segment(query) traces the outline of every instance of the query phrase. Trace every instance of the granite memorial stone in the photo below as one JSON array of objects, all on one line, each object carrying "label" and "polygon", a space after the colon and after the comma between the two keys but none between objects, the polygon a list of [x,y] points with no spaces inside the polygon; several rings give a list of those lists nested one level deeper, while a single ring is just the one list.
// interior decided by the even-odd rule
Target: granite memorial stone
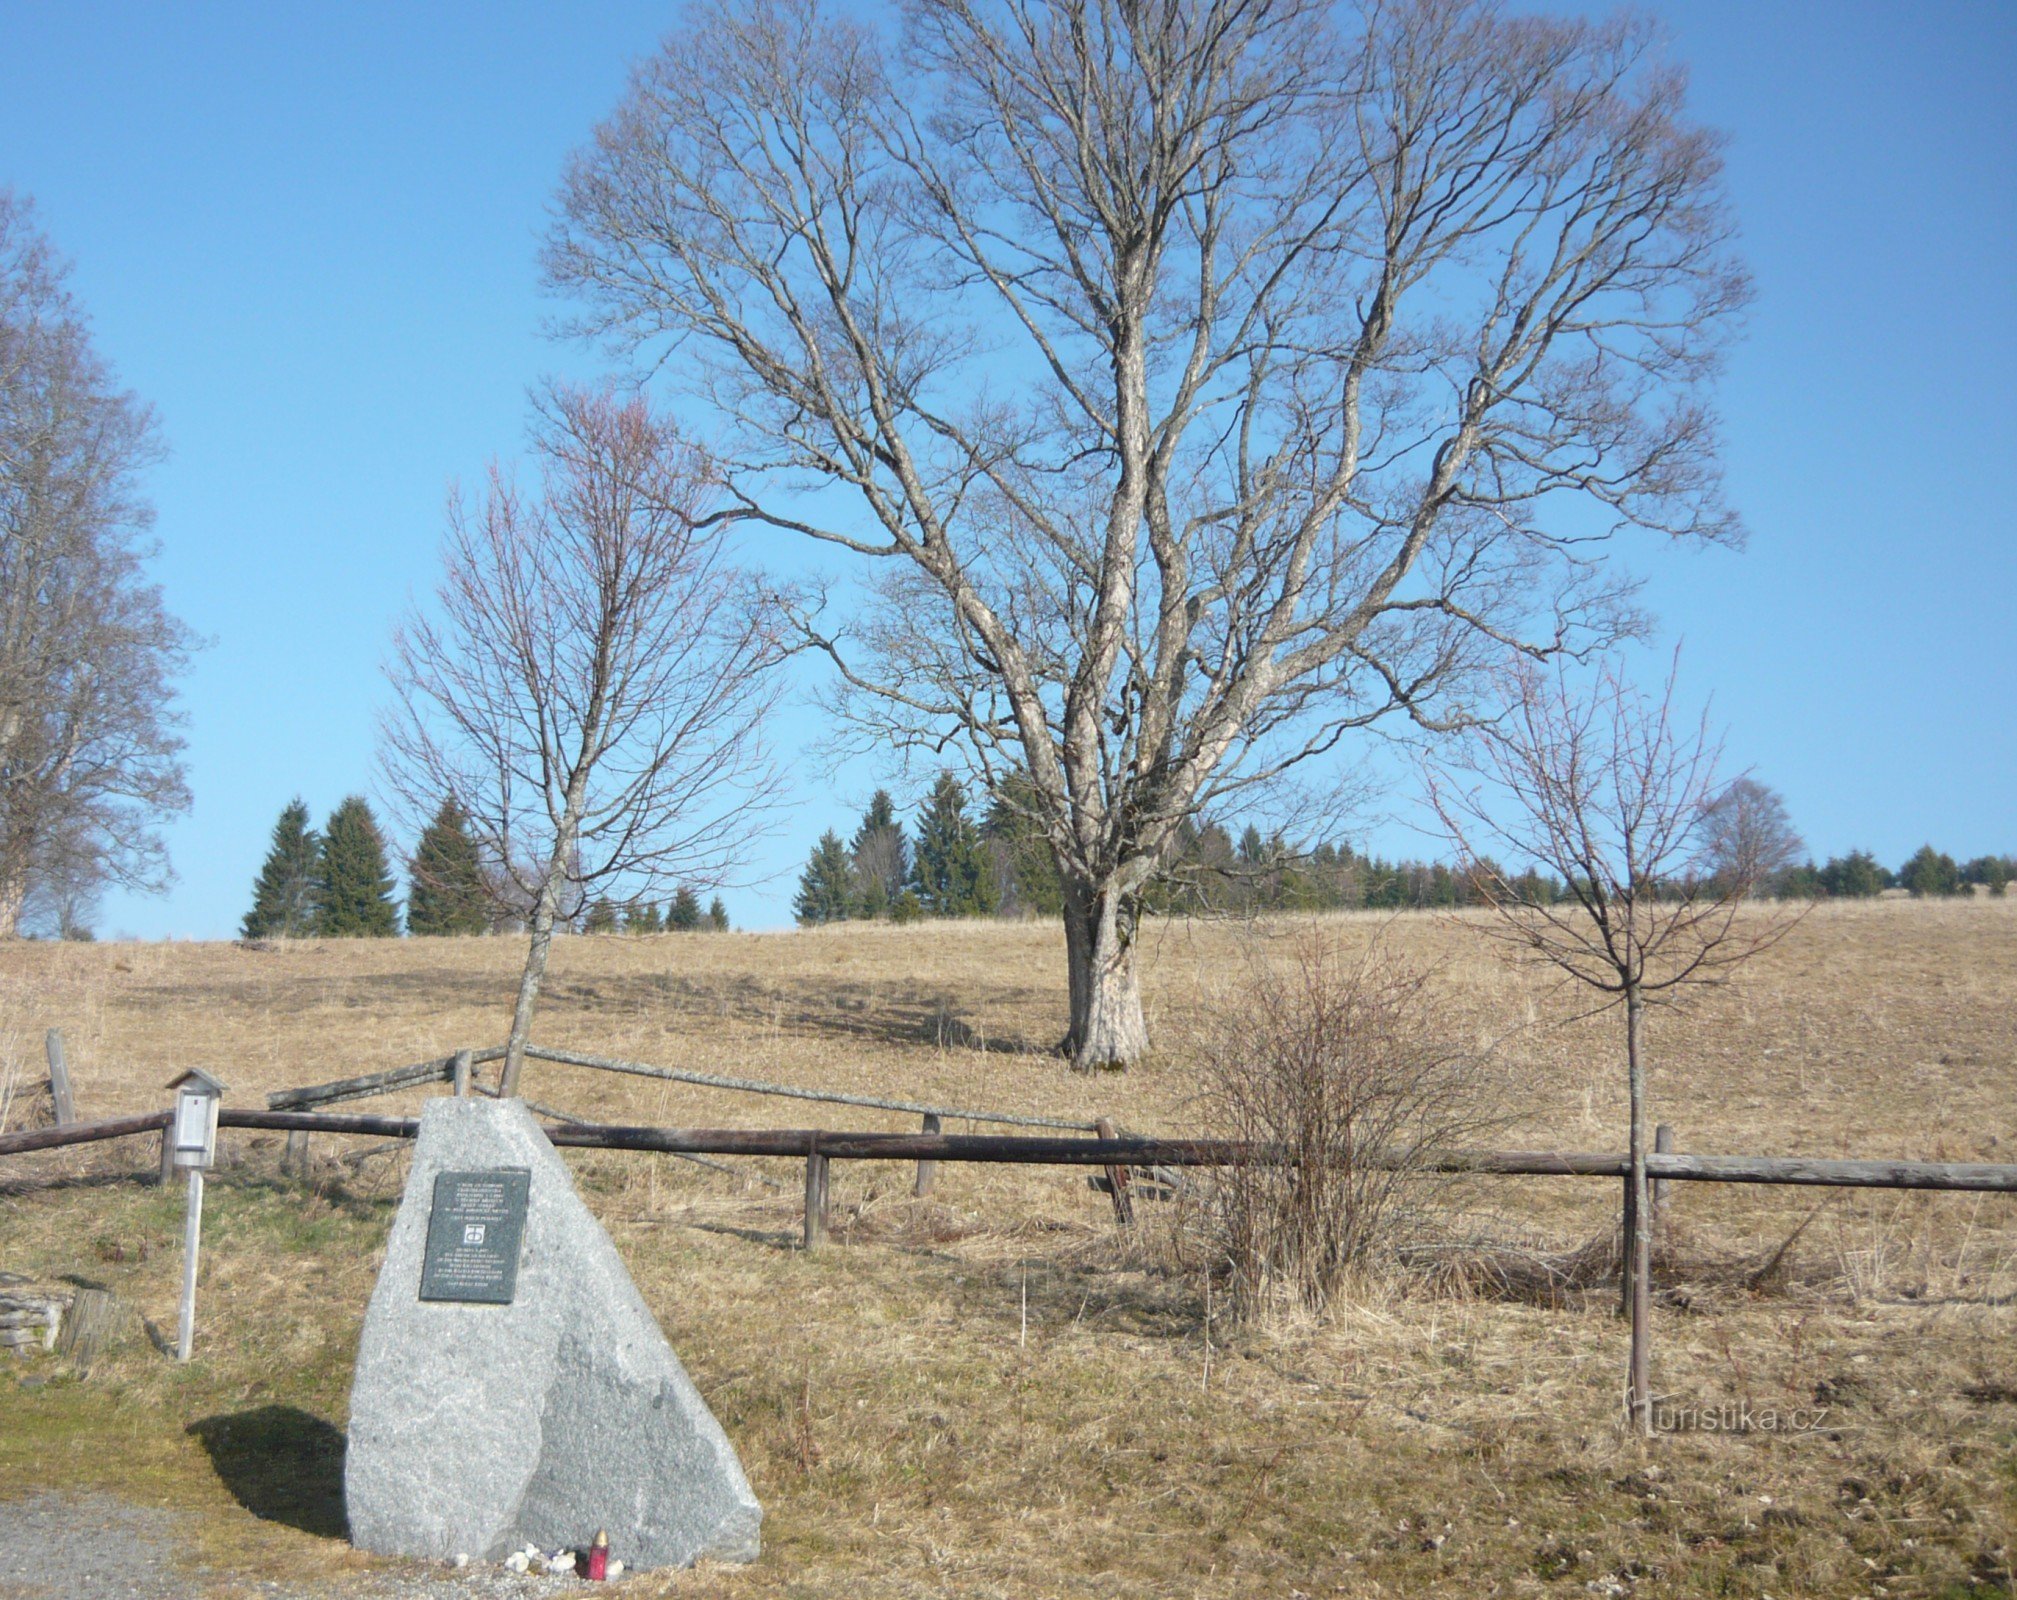
[{"label": "granite memorial stone", "polygon": [[686,1565],[701,1557],[744,1562],[758,1555],[761,1512],[731,1445],[658,1328],[604,1231],[576,1193],[568,1170],[521,1102],[440,1098],[425,1108],[404,1195],[366,1318],[352,1391],[344,1486],[352,1540],[368,1552],[443,1559],[498,1559],[525,1545],[585,1548],[599,1528],[630,1569]]}]

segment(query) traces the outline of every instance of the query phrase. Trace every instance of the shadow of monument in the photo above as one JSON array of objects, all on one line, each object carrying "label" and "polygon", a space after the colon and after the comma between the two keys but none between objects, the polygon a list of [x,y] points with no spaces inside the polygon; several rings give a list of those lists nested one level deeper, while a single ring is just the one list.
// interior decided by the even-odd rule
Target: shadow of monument
[{"label": "shadow of monument", "polygon": [[274,1405],[231,1414],[208,1417],[190,1424],[187,1431],[201,1443],[225,1487],[252,1515],[322,1537],[342,1539],[349,1537],[344,1498],[345,1434],[325,1420],[292,1406]]}]

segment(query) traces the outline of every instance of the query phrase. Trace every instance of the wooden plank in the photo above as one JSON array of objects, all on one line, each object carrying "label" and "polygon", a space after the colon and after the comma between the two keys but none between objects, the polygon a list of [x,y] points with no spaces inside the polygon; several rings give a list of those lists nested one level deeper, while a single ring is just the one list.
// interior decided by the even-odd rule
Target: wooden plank
[{"label": "wooden plank", "polygon": [[826,1242],[828,1230],[828,1157],[820,1152],[818,1137],[815,1133],[806,1155],[803,1243],[805,1249],[812,1250]]},{"label": "wooden plank", "polygon": [[[1110,1163],[1105,1166],[1116,1223],[1122,1227],[1131,1227],[1135,1221],[1128,1166],[1120,1163]],[[1095,1126],[1097,1138],[1102,1141],[1112,1141],[1118,1138],[1113,1122],[1106,1118],[1100,1118]]]},{"label": "wooden plank", "polygon": [[75,1125],[77,1121],[70,1078],[68,1071],[63,1036],[60,1029],[49,1029],[46,1034],[45,1045],[55,1122],[60,1127]]},{"label": "wooden plank", "polygon": [[[1650,1185],[1651,1196],[1652,1222],[1656,1237],[1664,1225],[1667,1200],[1667,1179],[1652,1179]],[[1670,1124],[1661,1123],[1656,1126],[1654,1149],[1656,1155],[1670,1155],[1674,1149],[1674,1130]]]},{"label": "wooden plank", "polygon": [[70,1359],[79,1371],[88,1371],[114,1339],[132,1313],[113,1293],[102,1289],[81,1288],[64,1318],[56,1347],[58,1353]]},{"label": "wooden plank", "polygon": [[[815,1148],[829,1160],[955,1161],[1076,1166],[1217,1166],[1282,1159],[1279,1150],[1222,1140],[881,1133],[799,1129],[692,1129],[605,1125],[549,1127],[546,1134],[558,1146],[803,1158]],[[1781,1157],[1654,1154],[1648,1156],[1648,1175],[1668,1180],[2017,1193],[2017,1165]],[[1622,1155],[1525,1151],[1450,1151],[1410,1160],[1411,1168],[1508,1176],[1623,1177],[1628,1163]],[[413,1137],[418,1119],[225,1108],[218,1119],[223,1127]],[[0,1136],[0,1156],[164,1129],[171,1113],[163,1113]]]},{"label": "wooden plank", "polygon": [[[937,1161],[922,1158],[917,1164],[913,1193],[915,1198],[925,1198],[932,1192],[935,1182]],[[938,1113],[927,1112],[922,1114],[921,1132],[925,1135],[938,1135],[942,1130],[941,1118]]]},{"label": "wooden plank", "polygon": [[[267,1097],[268,1108],[274,1110],[300,1109],[382,1094],[452,1078],[456,1054],[361,1076],[271,1093]],[[504,1052],[500,1047],[469,1053],[472,1062],[485,1062],[501,1058]]]},{"label": "wooden plank", "polygon": [[95,1142],[167,1128],[173,1113],[164,1111],[138,1116],[25,1131],[0,1136],[0,1156]]},{"label": "wooden plank", "polygon": [[963,1120],[1088,1132],[1095,1131],[1092,1123],[1025,1115],[929,1105],[915,1102],[800,1087],[687,1070],[671,1069],[611,1058],[526,1045],[525,1055],[551,1062],[736,1091]]}]

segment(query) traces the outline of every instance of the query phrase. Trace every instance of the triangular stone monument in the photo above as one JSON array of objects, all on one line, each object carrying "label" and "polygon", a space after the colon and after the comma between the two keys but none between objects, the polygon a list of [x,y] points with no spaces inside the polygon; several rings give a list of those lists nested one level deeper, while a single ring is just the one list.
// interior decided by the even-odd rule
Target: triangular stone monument
[{"label": "triangular stone monument", "polygon": [[578,1196],[567,1169],[522,1101],[437,1098],[424,1109],[410,1173],[365,1323],[351,1397],[344,1489],[352,1541],[373,1553],[444,1559],[498,1559],[525,1545],[583,1548],[606,1528],[612,1553],[633,1569],[756,1558],[762,1513],[731,1445],[654,1321],[605,1232]]}]

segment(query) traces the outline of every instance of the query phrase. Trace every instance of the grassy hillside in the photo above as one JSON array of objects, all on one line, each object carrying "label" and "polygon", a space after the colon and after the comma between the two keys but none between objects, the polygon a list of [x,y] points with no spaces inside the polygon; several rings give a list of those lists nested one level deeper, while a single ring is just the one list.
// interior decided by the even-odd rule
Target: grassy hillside
[{"label": "grassy hillside", "polygon": [[[796,1169],[749,1161],[743,1179],[643,1156],[574,1153],[568,1159],[747,1464],[767,1511],[765,1559],[748,1571],[633,1581],[624,1592],[708,1595],[2008,1594],[2017,1482],[2017,1200],[1677,1186],[1654,1381],[1676,1404],[1827,1413],[1819,1430],[1630,1439],[1617,1424],[1624,1348],[1613,1287],[1479,1269],[1601,1255],[1617,1211],[1613,1183],[1505,1180],[1461,1192],[1439,1271],[1397,1275],[1329,1318],[1230,1328],[1208,1308],[1196,1239],[1162,1206],[1127,1240],[1078,1172],[944,1167],[932,1202],[912,1202],[905,1168],[837,1167],[835,1248],[797,1251]],[[1525,1115],[1506,1143],[1617,1149],[1624,1117],[1615,1018],[1567,1022],[1579,999],[1499,962],[1459,923],[1412,917],[1150,930],[1146,989],[1162,1055],[1126,1077],[1076,1078],[1043,1051],[1062,1019],[1062,948],[1050,927],[970,925],[563,942],[537,1032],[548,1044],[787,1081],[1188,1132],[1195,1120],[1185,1026],[1253,961],[1280,958],[1298,939],[1381,940],[1437,969],[1452,1028],[1499,1046]],[[350,1359],[401,1173],[397,1153],[282,1182],[271,1143],[242,1137],[209,1211],[200,1360],[176,1370],[137,1339],[81,1381],[42,1358],[0,1366],[0,1497],[42,1481],[183,1509],[198,1589],[311,1575],[339,1586],[368,1581],[370,1565],[342,1547],[338,1466]],[[1688,1150],[2017,1160],[2017,904],[1825,906],[1738,982],[1654,1023],[1653,1103]],[[254,1105],[270,1089],[401,1064],[502,1034],[518,950],[503,940],[306,944],[263,953],[219,945],[0,947],[0,1080],[38,1081],[42,1029],[63,1027],[84,1116],[157,1108],[174,1071],[203,1064]],[[162,1326],[174,1318],[180,1201],[113,1176],[148,1153],[135,1148],[0,1164],[0,1272],[105,1283]],[[592,1118],[687,1124],[906,1127],[898,1116],[640,1082],[534,1063],[531,1096]]]}]

